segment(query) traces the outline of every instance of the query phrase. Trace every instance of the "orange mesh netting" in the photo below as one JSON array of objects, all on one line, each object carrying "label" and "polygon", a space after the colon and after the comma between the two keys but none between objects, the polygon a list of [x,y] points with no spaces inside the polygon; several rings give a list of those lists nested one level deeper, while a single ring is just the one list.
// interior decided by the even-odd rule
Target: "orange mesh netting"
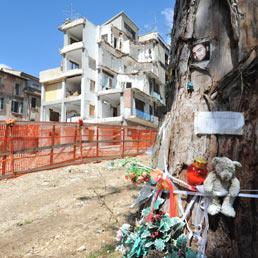
[{"label": "orange mesh netting", "polygon": [[82,162],[112,158],[137,155],[143,153],[154,144],[157,132],[153,129],[148,129],[140,127],[112,126],[90,125],[80,126],[76,123],[29,122],[18,122],[11,126],[6,125],[4,122],[0,122],[0,179],[16,176],[28,172],[47,169],[60,166],[73,164],[78,162]]}]

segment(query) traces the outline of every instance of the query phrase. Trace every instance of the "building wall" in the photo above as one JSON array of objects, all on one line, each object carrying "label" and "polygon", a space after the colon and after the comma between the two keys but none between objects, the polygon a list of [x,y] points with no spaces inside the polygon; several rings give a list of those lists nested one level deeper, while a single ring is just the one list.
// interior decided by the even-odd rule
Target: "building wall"
[{"label": "building wall", "polygon": [[[112,80],[112,89],[121,89],[123,92],[127,87],[131,87],[126,83],[131,83],[132,88],[136,88],[146,94],[141,96],[147,97],[151,94],[149,80],[151,76],[156,78],[157,83],[161,85],[160,89],[162,97],[165,97],[165,88],[163,84],[165,83],[165,70],[157,62],[165,63],[165,51],[159,41],[152,35],[144,41],[138,42],[138,28],[126,15],[122,14],[107,24],[100,26],[96,26],[85,19],[85,26],[82,28],[84,49],[82,53],[81,60],[83,72],[81,82],[81,110],[80,115],[82,119],[91,119],[89,112],[91,106],[95,106],[95,117],[113,117],[113,110],[108,104],[103,104],[103,100],[109,98],[98,99],[98,91],[109,90],[109,80]],[[62,96],[62,89],[60,85],[56,86],[46,87],[45,102],[58,101],[57,105],[63,102],[58,96]],[[124,97],[117,95],[116,104],[112,103],[112,98],[110,101],[111,106],[118,106],[118,116],[121,106],[121,115],[123,115],[124,107],[124,99],[126,95],[124,92]],[[92,92],[90,87],[91,81],[95,81],[95,92]],[[130,28],[135,32],[135,40],[132,40],[129,30]],[[64,30],[64,41],[67,45],[67,34]],[[146,112],[149,113],[149,108],[146,108]],[[107,73],[112,75],[107,78]],[[115,48],[115,37],[117,43]],[[128,106],[126,112],[129,114]],[[92,63],[96,64],[92,68]],[[128,28],[125,23],[130,27]]]},{"label": "building wall", "polygon": [[[40,112],[40,97],[39,92],[35,94],[32,88],[37,86],[39,82],[34,82],[33,80],[29,80],[8,73],[0,70],[0,97],[4,99],[4,103],[3,108],[0,112],[0,120],[3,120],[11,118],[18,120],[33,120],[38,121]],[[22,104],[22,112],[17,113],[12,111],[12,101],[16,101]],[[19,90],[19,95],[15,95],[15,87],[16,83],[20,85]],[[31,101],[32,97],[36,99],[36,107],[34,108],[31,107]]]},{"label": "building wall", "polygon": [[59,83],[50,84],[45,86],[45,101],[47,102],[52,101],[56,101],[61,100],[62,96],[61,94],[62,86],[61,82],[57,82]]}]

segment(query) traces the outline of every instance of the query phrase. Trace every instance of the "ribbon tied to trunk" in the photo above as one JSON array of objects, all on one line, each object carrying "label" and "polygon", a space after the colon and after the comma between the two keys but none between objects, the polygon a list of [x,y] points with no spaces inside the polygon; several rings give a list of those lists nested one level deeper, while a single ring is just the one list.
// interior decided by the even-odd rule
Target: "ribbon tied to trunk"
[{"label": "ribbon tied to trunk", "polygon": [[154,214],[154,206],[157,199],[160,194],[163,190],[169,191],[170,198],[169,196],[170,202],[170,209],[169,211],[170,217],[175,217],[176,215],[176,208],[174,196],[174,190],[172,182],[168,176],[160,170],[158,169],[153,169],[150,174],[153,180],[154,179],[156,182],[156,186],[157,190],[152,202],[151,209],[150,213],[147,219],[148,222],[151,222],[152,219]]}]

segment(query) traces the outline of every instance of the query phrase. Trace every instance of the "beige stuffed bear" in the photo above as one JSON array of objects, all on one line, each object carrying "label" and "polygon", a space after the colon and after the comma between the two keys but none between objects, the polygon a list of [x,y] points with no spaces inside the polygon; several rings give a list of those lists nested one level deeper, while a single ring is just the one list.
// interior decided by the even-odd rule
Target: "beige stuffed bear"
[{"label": "beige stuffed bear", "polygon": [[[239,180],[235,176],[236,171],[242,167],[240,163],[236,161],[233,161],[226,157],[216,157],[211,161],[214,167],[214,171],[210,172],[204,182],[204,188],[205,192],[212,194],[212,202],[208,208],[208,213],[211,215],[215,215],[220,212],[225,215],[231,217],[235,217],[236,213],[233,207],[233,203],[240,190],[240,184]],[[219,197],[223,197],[223,201],[222,206]]]}]

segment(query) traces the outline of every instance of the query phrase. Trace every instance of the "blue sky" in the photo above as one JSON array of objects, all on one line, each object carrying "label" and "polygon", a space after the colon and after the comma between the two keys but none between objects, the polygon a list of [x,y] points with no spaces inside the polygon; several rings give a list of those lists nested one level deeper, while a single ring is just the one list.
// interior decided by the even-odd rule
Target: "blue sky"
[{"label": "blue sky", "polygon": [[58,50],[62,47],[63,41],[63,37],[62,33],[58,31],[58,27],[69,15],[69,11],[71,3],[75,14],[85,17],[95,24],[101,24],[122,10],[137,24],[140,29],[140,33],[145,33],[157,28],[163,37],[166,38],[171,26],[171,15],[175,0],[100,0],[96,1],[88,0],[27,0],[14,0],[10,1],[1,1],[1,8],[0,23],[1,29],[0,52],[0,64],[5,64],[15,69],[20,70],[38,76],[40,71],[59,66],[61,61],[61,57]]}]

